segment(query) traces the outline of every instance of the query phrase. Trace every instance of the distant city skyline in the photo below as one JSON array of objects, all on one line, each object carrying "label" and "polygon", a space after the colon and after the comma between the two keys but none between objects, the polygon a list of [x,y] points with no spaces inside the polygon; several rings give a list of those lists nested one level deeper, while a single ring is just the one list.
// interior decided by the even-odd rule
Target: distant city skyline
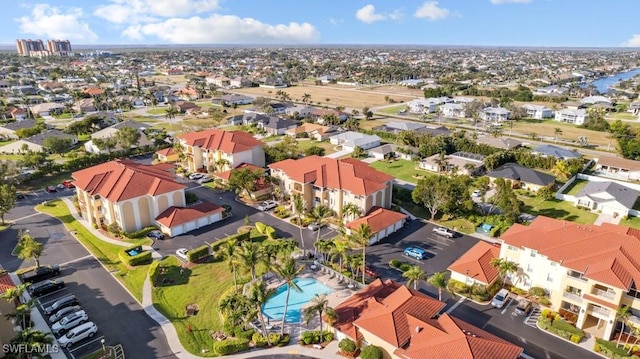
[{"label": "distant city skyline", "polygon": [[214,44],[280,44],[311,45],[368,44],[549,47],[640,47],[640,27],[635,18],[640,9],[640,1],[628,0],[592,1],[587,4],[582,0],[442,0],[438,1],[406,0],[400,3],[379,0],[330,2],[282,0],[275,2],[255,0],[95,0],[90,2],[78,0],[61,0],[49,3],[19,0],[5,5],[3,13],[5,27],[0,37],[0,45],[14,44],[17,39],[68,39],[77,45]]}]

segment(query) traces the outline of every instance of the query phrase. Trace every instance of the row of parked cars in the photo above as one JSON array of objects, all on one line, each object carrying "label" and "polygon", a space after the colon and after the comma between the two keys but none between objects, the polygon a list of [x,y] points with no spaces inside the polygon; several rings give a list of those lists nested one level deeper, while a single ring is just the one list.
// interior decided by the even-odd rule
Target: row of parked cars
[{"label": "row of parked cars", "polygon": [[[507,289],[503,288],[498,291],[491,301],[491,305],[496,308],[501,309],[506,304],[510,297],[510,293]],[[520,298],[513,312],[513,316],[518,315],[524,316],[529,314],[533,308],[533,304],[528,299],[524,298]]]},{"label": "row of parked cars", "polygon": [[[48,319],[53,334],[58,338],[57,340],[60,346],[67,348],[87,338],[91,338],[96,334],[98,329],[95,323],[89,321],[87,313],[82,309],[76,296],[72,294],[68,294],[58,299],[50,305],[43,307],[44,314]],[[60,273],[60,268],[56,265],[45,265],[26,272],[21,275],[21,280],[25,283],[29,283],[27,290],[30,295],[35,298],[40,297],[54,292],[65,287],[65,282],[60,279],[55,279]]]}]

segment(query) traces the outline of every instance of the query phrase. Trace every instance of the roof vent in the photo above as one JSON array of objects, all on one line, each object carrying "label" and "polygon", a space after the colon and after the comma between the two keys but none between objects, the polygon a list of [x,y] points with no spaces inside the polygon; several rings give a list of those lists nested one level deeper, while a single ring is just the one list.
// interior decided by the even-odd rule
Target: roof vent
[{"label": "roof vent", "polygon": [[423,327],[417,326],[415,328],[416,333],[417,333],[421,332],[422,328]]}]

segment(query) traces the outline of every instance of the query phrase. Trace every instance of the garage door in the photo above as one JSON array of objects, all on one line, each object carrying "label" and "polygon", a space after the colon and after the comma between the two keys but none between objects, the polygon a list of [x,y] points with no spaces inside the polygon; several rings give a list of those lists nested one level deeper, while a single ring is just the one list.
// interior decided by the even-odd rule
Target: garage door
[{"label": "garage door", "polygon": [[172,236],[177,236],[183,234],[183,227],[181,226],[176,226],[178,227],[173,228],[172,232]]},{"label": "garage door", "polygon": [[196,229],[197,228],[196,223],[196,221],[190,221],[192,222],[187,222],[185,225],[185,232],[188,232]]},{"label": "garage door", "polygon": [[198,226],[199,228],[208,225],[208,217],[204,216],[206,217],[200,218],[198,220]]}]

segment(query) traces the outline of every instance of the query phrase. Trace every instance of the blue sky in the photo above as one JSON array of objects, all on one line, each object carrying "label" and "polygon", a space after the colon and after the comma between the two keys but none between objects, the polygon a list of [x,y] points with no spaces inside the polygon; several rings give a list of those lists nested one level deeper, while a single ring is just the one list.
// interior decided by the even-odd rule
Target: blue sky
[{"label": "blue sky", "polygon": [[437,1],[411,0],[396,1],[378,0],[99,0],[12,1],[5,0],[2,16],[3,29],[0,33],[0,44],[12,44],[17,38],[68,39],[74,44],[338,44],[464,45],[481,46],[566,46],[595,47],[640,46],[640,25],[637,20],[640,9],[640,0],[444,0]]}]

